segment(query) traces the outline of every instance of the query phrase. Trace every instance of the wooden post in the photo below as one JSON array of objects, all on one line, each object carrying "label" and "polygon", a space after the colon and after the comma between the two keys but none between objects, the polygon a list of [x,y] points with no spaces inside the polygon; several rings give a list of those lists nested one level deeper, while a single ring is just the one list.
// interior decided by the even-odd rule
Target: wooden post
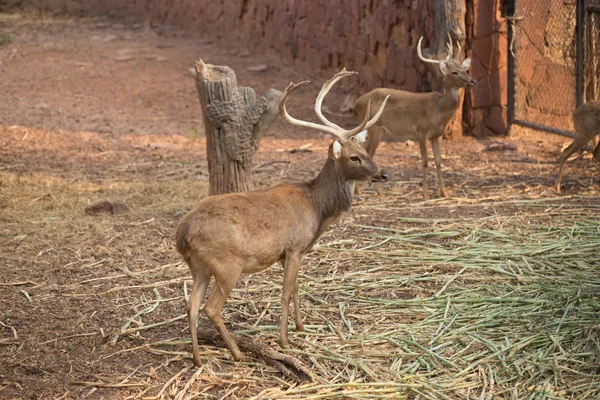
[{"label": "wooden post", "polygon": [[260,140],[264,132],[279,113],[278,106],[282,93],[274,89],[270,89],[258,101],[254,89],[247,87],[238,87],[236,76],[232,69],[226,66],[215,66],[199,60],[195,63],[196,71],[196,86],[202,110],[206,136],[206,143],[209,174],[209,195],[248,191],[254,190],[252,179],[252,158],[258,148]]},{"label": "wooden post", "polygon": [[[448,41],[448,32],[454,41],[454,47],[456,50],[456,41],[460,42],[462,48],[466,50],[466,29],[465,25],[466,9],[466,0],[435,0],[435,5],[434,9],[436,41],[433,49],[424,49],[423,53],[427,57],[439,59],[444,59],[447,55],[446,45]],[[444,136],[446,137],[459,136],[463,133],[462,121],[463,115],[462,108],[464,96],[464,91],[462,91],[458,110],[448,124]],[[442,77],[438,64],[425,64],[432,77],[430,84],[433,90],[441,91]]]}]

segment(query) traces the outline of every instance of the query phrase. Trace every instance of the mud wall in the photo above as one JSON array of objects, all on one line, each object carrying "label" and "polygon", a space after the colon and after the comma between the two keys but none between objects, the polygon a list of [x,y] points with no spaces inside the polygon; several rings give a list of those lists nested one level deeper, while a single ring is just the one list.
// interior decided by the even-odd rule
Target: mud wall
[{"label": "mud wall", "polygon": [[[413,91],[428,91],[429,86],[424,65],[418,59],[415,49],[419,36],[425,36],[424,47],[428,46],[434,36],[434,0],[155,0],[5,0],[5,3],[82,14],[106,14],[116,16],[139,16],[139,20],[151,13],[152,18],[232,44],[242,44],[254,51],[276,51],[284,60],[326,77],[342,67],[360,72],[351,82],[358,94],[382,86]],[[473,3],[471,15],[467,16],[467,27],[471,29],[473,44],[473,74],[481,82],[469,95],[472,112],[464,113],[469,120],[465,125],[477,136],[505,133],[506,127],[506,69],[505,52],[494,50],[498,46],[506,46],[505,25],[501,22],[497,3],[501,0],[464,0]]]},{"label": "mud wall", "polygon": [[378,0],[256,0],[250,1],[228,0],[222,2],[177,0],[154,0],[152,12],[157,17],[171,23],[211,35],[217,35],[226,42],[242,42],[252,50],[262,51],[266,45],[280,54],[287,60],[313,71],[321,70],[326,75],[343,67],[360,72],[355,83],[367,90],[384,85],[398,87],[413,91],[426,89],[425,70],[416,57],[414,46],[421,35],[430,38],[433,34],[433,0],[382,1]]},{"label": "mud wall", "polygon": [[77,14],[106,14],[114,16],[139,16],[141,20],[147,13],[153,14],[151,18],[230,43],[243,44],[253,51],[273,50],[282,55],[286,62],[292,62],[313,71],[321,70],[326,75],[343,67],[360,72],[355,82],[363,91],[384,85],[414,91],[422,91],[428,88],[423,65],[418,60],[414,47],[419,37],[431,38],[434,34],[433,23],[433,0],[200,0],[4,0],[9,5],[34,7]]},{"label": "mud wall", "polygon": [[470,97],[470,109],[466,117],[470,119],[469,124],[472,128],[472,134],[478,137],[505,134],[507,129],[507,64],[508,60],[507,23],[503,17],[502,0],[468,0],[467,31],[467,39],[471,48],[469,54],[472,59],[470,72],[473,77],[478,80],[478,84],[466,94]]}]

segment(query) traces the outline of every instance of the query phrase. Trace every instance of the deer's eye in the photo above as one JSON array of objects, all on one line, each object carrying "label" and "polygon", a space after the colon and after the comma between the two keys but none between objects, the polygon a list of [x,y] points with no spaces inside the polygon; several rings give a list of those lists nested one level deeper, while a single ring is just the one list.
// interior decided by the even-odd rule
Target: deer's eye
[{"label": "deer's eye", "polygon": [[458,76],[460,74],[456,71],[454,71],[453,70],[452,75]]},{"label": "deer's eye", "polygon": [[357,163],[361,164],[361,159],[359,157],[353,156],[349,158],[351,159],[350,160],[354,162],[359,162]]}]

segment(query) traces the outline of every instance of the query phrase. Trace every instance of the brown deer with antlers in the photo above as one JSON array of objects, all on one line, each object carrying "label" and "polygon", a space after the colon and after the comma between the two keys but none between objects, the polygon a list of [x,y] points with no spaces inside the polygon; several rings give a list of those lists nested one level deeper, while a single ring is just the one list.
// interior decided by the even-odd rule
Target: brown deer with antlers
[{"label": "brown deer with antlers", "polygon": [[335,222],[342,213],[350,209],[355,181],[371,180],[379,182],[388,180],[388,174],[377,166],[361,145],[367,132],[360,133],[375,124],[382,114],[386,101],[382,101],[376,115],[369,121],[369,111],[358,128],[346,130],[327,120],[320,110],[323,99],[333,85],[343,77],[354,74],[344,69],[324,84],[316,100],[315,111],[324,125],[298,120],[290,116],[286,109],[286,101],[291,92],[309,82],[290,84],[284,93],[279,107],[283,118],[291,124],[327,132],[336,138],[329,147],[327,161],[317,177],[306,183],[281,183],[263,190],[209,197],[201,201],[198,206],[182,218],[176,230],[176,247],[189,266],[194,281],[188,304],[189,323],[192,340],[194,365],[200,365],[196,326],[200,305],[210,280],[214,276],[216,285],[208,297],[204,310],[209,319],[217,329],[236,360],[242,360],[243,356],[231,334],[227,330],[221,316],[222,309],[240,274],[261,272],[278,261],[284,266],[284,270],[280,340],[282,347],[287,347],[288,316],[290,299],[294,300],[296,330],[303,330],[298,294],[297,275],[302,258],[329,225]]},{"label": "brown deer with antlers", "polygon": [[[418,41],[417,52],[419,57],[423,62],[439,64],[443,79],[443,92],[417,93],[384,88],[376,89],[360,97],[355,104],[354,112],[361,119],[370,112],[370,107],[377,107],[382,103],[384,98],[389,97],[389,104],[376,124],[370,128],[365,146],[369,155],[373,157],[384,132],[389,134],[403,141],[412,140],[419,143],[422,162],[423,176],[422,186],[424,199],[429,199],[427,180],[428,157],[427,152],[427,141],[431,142],[442,196],[448,197],[448,193],[445,187],[441,167],[441,140],[446,126],[458,109],[461,89],[476,84],[476,80],[467,74],[470,64],[470,58],[460,61],[461,48],[459,43],[457,54],[453,56],[452,39],[449,37],[448,54],[445,60],[434,60],[423,57],[421,50],[422,37]],[[377,192],[381,194],[381,185],[376,185]],[[361,193],[357,184],[357,194]]]}]

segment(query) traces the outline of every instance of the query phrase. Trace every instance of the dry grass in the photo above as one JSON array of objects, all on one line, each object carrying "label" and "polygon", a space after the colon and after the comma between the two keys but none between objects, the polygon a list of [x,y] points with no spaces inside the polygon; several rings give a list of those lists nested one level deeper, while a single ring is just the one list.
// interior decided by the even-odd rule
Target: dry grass
[{"label": "dry grass", "polygon": [[[598,166],[585,158],[568,163],[563,196],[557,198],[552,188],[556,171],[554,163],[564,140],[522,131],[509,139],[520,146],[517,152],[484,152],[485,142],[466,138],[444,144],[444,171],[453,199],[421,202],[419,148],[386,142],[375,158],[393,176],[386,196],[356,199],[352,212],[324,235],[302,264],[299,282],[306,332],[290,331],[290,353],[311,369],[316,381],[298,384],[251,356],[245,363],[234,363],[228,351],[210,342],[201,342],[202,368],[193,369],[184,298],[191,280],[186,266],[174,250],[173,234],[177,220],[207,192],[203,138],[184,137],[186,126],[197,128],[195,95],[187,70],[191,53],[234,67],[243,83],[263,90],[307,77],[286,67],[266,75],[251,75],[245,67],[264,61],[259,57],[237,58],[239,50],[195,43],[195,39],[152,37],[107,20],[0,15],[0,33],[10,33],[12,42],[0,48],[5,84],[19,83],[0,101],[0,113],[10,126],[0,127],[0,398],[226,399],[231,398],[591,399],[600,398],[600,202]],[[282,274],[278,265],[258,275],[242,277],[223,311],[231,331],[277,348]],[[266,136],[255,159],[255,180],[260,188],[283,179],[306,180],[322,166],[328,141],[307,136],[277,121],[272,129],[281,139]],[[122,47],[152,49],[168,60],[143,71],[148,83],[137,92],[123,89],[140,77],[139,64],[147,65],[144,53],[135,62],[117,64],[109,59]],[[124,201],[134,211],[123,216],[86,216],[83,211],[87,204],[106,199]],[[296,98],[299,116],[311,115],[312,92]],[[312,153],[288,153],[310,141]],[[92,59],[95,69],[68,62]],[[58,88],[53,82],[56,74],[68,76]],[[97,35],[116,39],[100,43],[89,39]],[[203,315],[200,330],[213,329]],[[160,119],[148,121],[148,116],[169,117],[168,124]],[[101,85],[89,85],[102,71]],[[24,69],[35,75],[22,80]],[[26,69],[33,63],[45,68]],[[48,108],[36,108],[42,100]]]},{"label": "dry grass", "polygon": [[[0,302],[3,311],[0,345],[5,368],[0,392],[14,398],[28,392],[28,384],[49,395],[77,398],[87,395],[127,398],[183,398],[208,396],[214,398],[424,398],[434,399],[563,398],[592,399],[600,397],[599,363],[600,359],[600,272],[597,254],[600,243],[600,204],[593,190],[582,196],[553,197],[495,186],[487,198],[458,197],[450,200],[418,201],[418,186],[408,193],[400,187],[384,198],[369,196],[355,204],[351,215],[329,232],[306,258],[299,279],[307,332],[290,332],[291,349],[284,352],[297,357],[314,372],[315,382],[298,384],[258,360],[235,364],[226,350],[206,342],[201,348],[205,366],[194,371],[184,310],[189,273],[173,249],[172,234],[178,218],[206,193],[207,183],[193,163],[193,153],[183,151],[179,158],[149,155],[148,167],[118,179],[111,170],[95,171],[0,173],[3,213],[0,246],[3,250],[2,285],[7,294]],[[277,265],[265,273],[241,278],[223,314],[234,332],[277,348],[282,270]],[[123,201],[134,209],[131,215],[90,217],[83,214],[84,205],[105,198]],[[123,166],[131,165],[125,147],[115,147]],[[28,381],[41,372],[53,386]],[[308,153],[298,165],[310,164],[322,155]],[[483,185],[473,179],[466,193]],[[273,157],[268,144],[260,159]],[[210,327],[203,316],[200,329]],[[78,160],[89,167],[87,156]],[[271,179],[268,172],[257,180]]]}]

